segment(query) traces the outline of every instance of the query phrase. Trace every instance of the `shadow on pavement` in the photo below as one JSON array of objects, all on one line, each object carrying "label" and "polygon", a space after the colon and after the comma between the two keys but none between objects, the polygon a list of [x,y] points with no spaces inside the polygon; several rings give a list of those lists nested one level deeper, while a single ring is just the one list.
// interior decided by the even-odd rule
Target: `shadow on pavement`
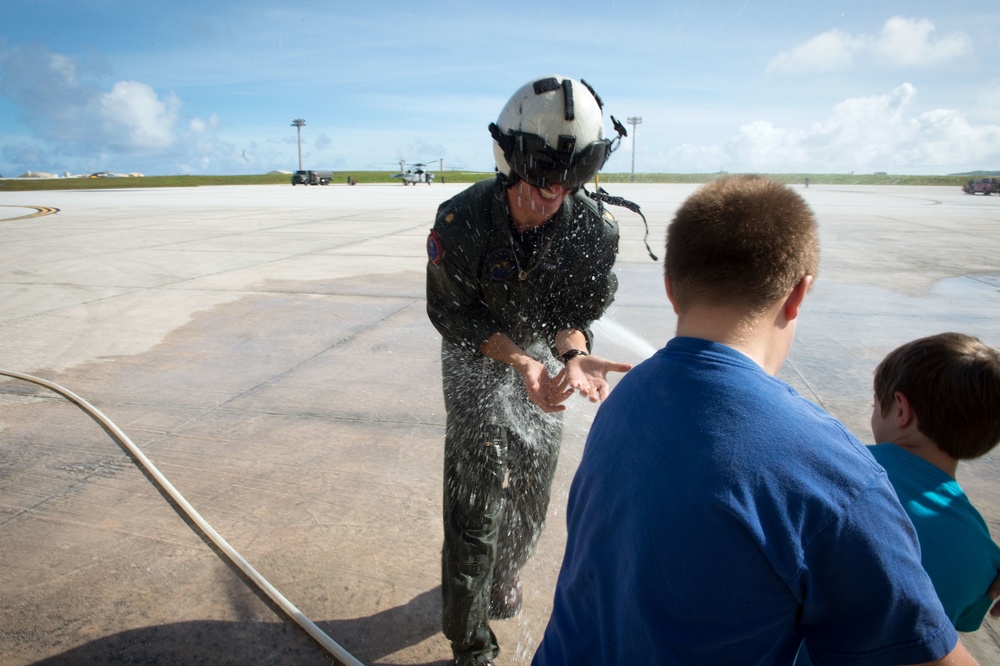
[{"label": "shadow on pavement", "polygon": [[[204,621],[184,622],[131,630],[103,638],[35,663],[39,666],[94,664],[120,665],[125,664],[216,665],[239,664],[325,664],[338,663],[290,620],[283,623]],[[405,604],[363,618],[317,622],[318,626],[356,658],[366,664],[394,665],[393,661],[379,661],[406,648],[415,646],[440,632],[440,587],[422,593]],[[422,666],[447,666],[448,660],[436,660]]]}]

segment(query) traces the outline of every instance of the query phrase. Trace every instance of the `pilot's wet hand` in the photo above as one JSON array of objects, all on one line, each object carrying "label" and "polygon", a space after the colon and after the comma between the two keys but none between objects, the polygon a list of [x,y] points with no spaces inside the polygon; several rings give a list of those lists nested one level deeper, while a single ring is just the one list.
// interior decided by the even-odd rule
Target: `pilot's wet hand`
[{"label": "pilot's wet hand", "polygon": [[547,414],[565,410],[565,406],[561,404],[569,395],[559,396],[564,392],[557,387],[543,364],[537,361],[529,364],[521,371],[522,379],[530,400]]},{"label": "pilot's wet hand", "polygon": [[581,395],[589,398],[591,402],[599,402],[605,400],[610,393],[611,387],[607,380],[607,373],[612,372],[626,372],[632,368],[631,364],[615,362],[593,355],[580,355],[569,359],[564,368],[555,379],[555,384],[559,390],[572,392],[579,391]]}]

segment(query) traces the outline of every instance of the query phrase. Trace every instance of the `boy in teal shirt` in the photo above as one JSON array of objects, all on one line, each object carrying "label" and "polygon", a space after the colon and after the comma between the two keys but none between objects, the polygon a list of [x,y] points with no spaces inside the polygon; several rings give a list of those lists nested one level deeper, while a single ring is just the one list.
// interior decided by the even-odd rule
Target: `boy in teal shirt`
[{"label": "boy in teal shirt", "polygon": [[[1000,548],[991,539],[987,525],[955,479],[959,460],[975,459],[989,452],[1000,440],[1000,352],[973,337],[956,333],[944,333],[909,342],[891,352],[876,368],[874,380],[874,406],[870,425],[877,444],[868,449],[886,471],[903,507],[916,527],[924,569],[928,572],[948,617],[960,632],[976,631],[1000,589]],[[1000,604],[991,614],[1000,616]]]}]

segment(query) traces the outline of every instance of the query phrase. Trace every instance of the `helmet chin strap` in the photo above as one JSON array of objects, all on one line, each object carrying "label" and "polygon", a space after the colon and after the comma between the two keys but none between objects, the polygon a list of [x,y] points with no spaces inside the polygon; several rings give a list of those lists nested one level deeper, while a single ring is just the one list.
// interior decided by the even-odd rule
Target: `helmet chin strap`
[{"label": "helmet chin strap", "polygon": [[509,174],[505,174],[497,167],[495,170],[496,176],[504,189],[509,189],[517,185],[517,183],[521,181],[521,179],[512,169]]},{"label": "helmet chin strap", "polygon": [[600,209],[603,210],[603,204],[606,203],[612,205],[623,207],[639,215],[643,221],[645,229],[644,242],[649,255],[654,261],[658,261],[658,257],[652,252],[648,242],[649,230],[648,223],[639,206],[635,203],[620,197],[611,195],[598,185],[597,191],[592,193],[584,187],[582,188],[584,193],[593,200],[597,202]]}]

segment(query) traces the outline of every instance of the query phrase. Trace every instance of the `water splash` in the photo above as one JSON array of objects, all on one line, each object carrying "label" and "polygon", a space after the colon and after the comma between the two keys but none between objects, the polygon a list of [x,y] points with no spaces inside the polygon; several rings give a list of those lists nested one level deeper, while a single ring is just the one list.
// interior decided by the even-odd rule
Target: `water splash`
[{"label": "water splash", "polygon": [[635,353],[643,359],[650,358],[658,349],[644,339],[609,316],[605,315],[602,319],[594,322],[591,327],[594,333],[623,348]]}]

